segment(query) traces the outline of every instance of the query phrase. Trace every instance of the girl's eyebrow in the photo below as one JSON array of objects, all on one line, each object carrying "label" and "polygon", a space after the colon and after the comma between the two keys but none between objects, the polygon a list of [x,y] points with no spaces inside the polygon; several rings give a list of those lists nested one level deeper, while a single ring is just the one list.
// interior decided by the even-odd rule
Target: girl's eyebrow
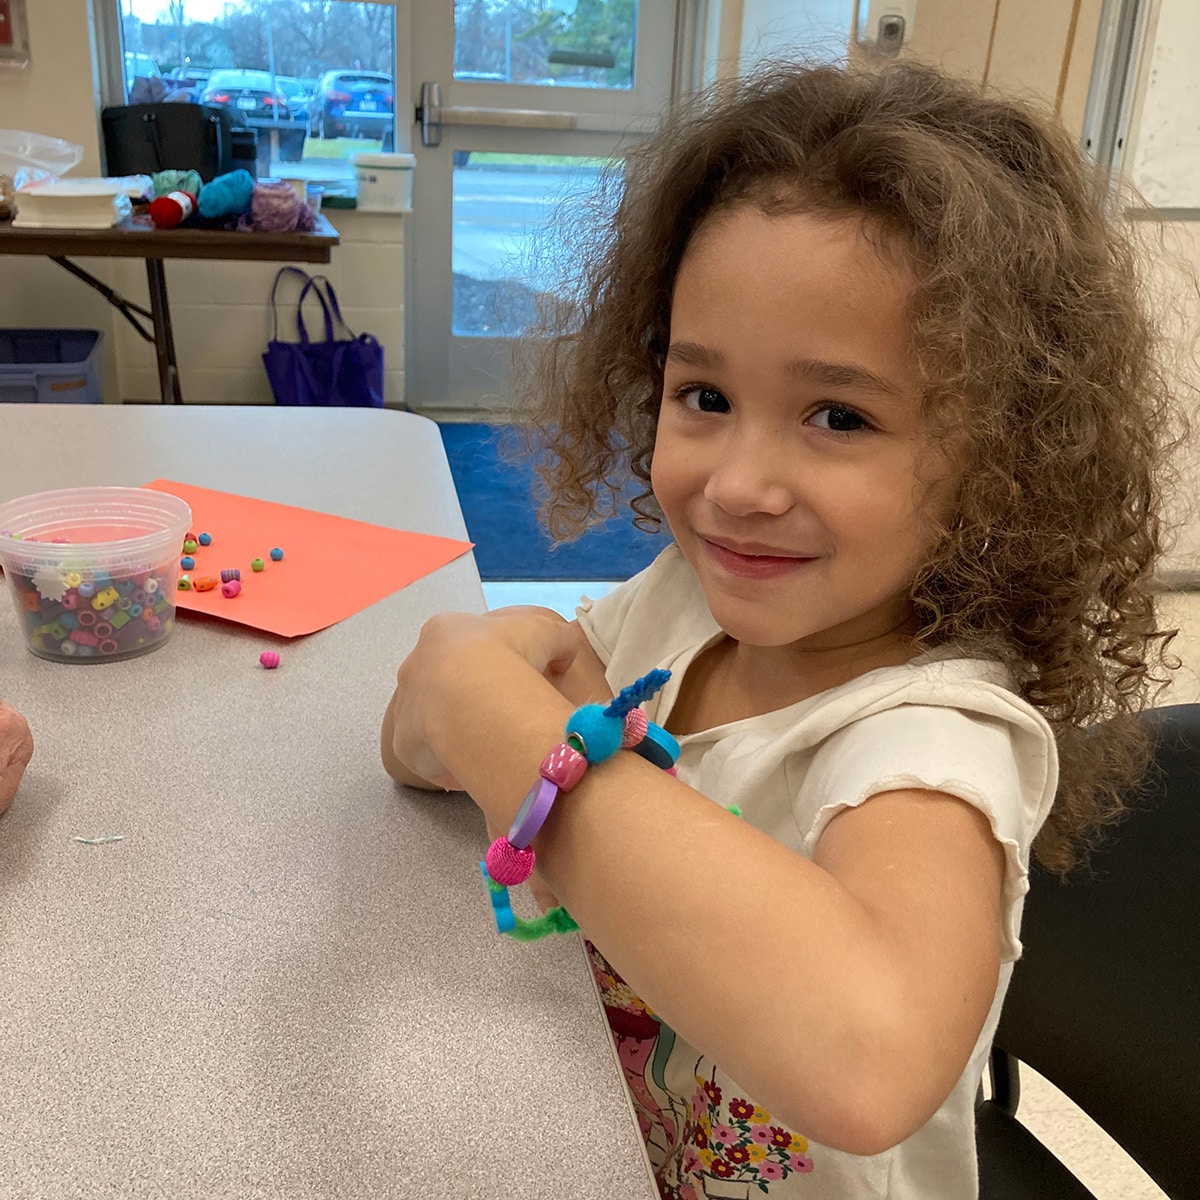
[{"label": "girl's eyebrow", "polygon": [[[901,391],[893,383],[857,364],[831,362],[809,359],[794,359],[784,365],[787,375],[802,376],[825,387],[842,388],[873,392],[885,396],[897,396]],[[680,341],[671,343],[666,356],[668,361],[699,368],[724,367],[726,359],[721,352],[694,342]]]},{"label": "girl's eyebrow", "polygon": [[788,363],[785,369],[789,375],[801,375],[827,387],[841,387],[873,392],[886,396],[899,395],[899,390],[895,385],[865,368],[855,364],[834,363],[817,360],[797,359]]},{"label": "girl's eyebrow", "polygon": [[670,343],[666,356],[667,360],[690,366],[701,367],[723,366],[725,361],[724,356],[718,351],[710,349],[698,343],[686,341],[679,341]]}]

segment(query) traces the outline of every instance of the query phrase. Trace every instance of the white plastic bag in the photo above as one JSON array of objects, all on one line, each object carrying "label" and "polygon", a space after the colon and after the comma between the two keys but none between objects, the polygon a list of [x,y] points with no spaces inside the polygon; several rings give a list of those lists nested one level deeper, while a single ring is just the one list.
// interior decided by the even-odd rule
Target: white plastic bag
[{"label": "white plastic bag", "polygon": [[59,178],[79,163],[83,155],[83,147],[65,140],[26,131],[0,129],[0,174],[11,178],[17,190],[32,184],[51,181]]}]

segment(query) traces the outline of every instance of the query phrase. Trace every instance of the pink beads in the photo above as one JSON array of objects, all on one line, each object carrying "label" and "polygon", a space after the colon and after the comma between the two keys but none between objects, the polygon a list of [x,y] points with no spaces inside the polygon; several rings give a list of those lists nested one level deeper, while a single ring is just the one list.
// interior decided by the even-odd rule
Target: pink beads
[{"label": "pink beads", "polygon": [[273,651],[265,651],[260,654],[259,659],[260,664],[266,669],[274,669],[278,667],[280,663],[280,658],[279,654]]},{"label": "pink beads", "polygon": [[485,856],[485,864],[488,875],[495,883],[508,887],[523,883],[532,873],[535,863],[535,854],[531,846],[520,850],[514,846],[503,836],[489,846]]},{"label": "pink beads", "polygon": [[222,594],[225,598],[233,598],[240,594],[242,587],[241,583],[237,579],[233,579],[222,584],[220,589]]},{"label": "pink beads", "polygon": [[541,777],[555,784],[562,792],[568,792],[581,780],[589,765],[587,758],[565,743],[561,743],[548,752],[540,764],[539,773]]},{"label": "pink beads", "polygon": [[629,749],[637,745],[645,738],[649,723],[647,716],[641,708],[634,708],[625,714],[623,725],[621,741],[621,748]]}]

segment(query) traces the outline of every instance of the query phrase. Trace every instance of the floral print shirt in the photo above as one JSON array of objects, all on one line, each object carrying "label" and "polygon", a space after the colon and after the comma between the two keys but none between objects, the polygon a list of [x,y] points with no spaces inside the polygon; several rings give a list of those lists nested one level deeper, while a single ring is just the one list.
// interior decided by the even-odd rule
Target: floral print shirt
[{"label": "floral print shirt", "polygon": [[748,1190],[709,1191],[704,1180],[725,1181],[764,1193],[771,1183],[814,1170],[806,1139],[775,1122],[769,1113],[746,1098],[705,1059],[695,1058],[690,1079],[684,1076],[690,1055],[683,1055],[667,1076],[676,1034],[641,1001],[589,941],[585,944],[620,1061],[663,1200],[702,1200],[709,1195],[732,1196],[753,1194]]}]

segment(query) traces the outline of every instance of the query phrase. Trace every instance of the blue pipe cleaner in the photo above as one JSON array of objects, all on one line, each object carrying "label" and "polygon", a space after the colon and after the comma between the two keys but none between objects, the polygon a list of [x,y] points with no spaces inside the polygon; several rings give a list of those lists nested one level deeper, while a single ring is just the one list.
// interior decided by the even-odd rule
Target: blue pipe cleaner
[{"label": "blue pipe cleaner", "polygon": [[620,718],[659,691],[671,677],[671,671],[664,669],[654,669],[621,690],[618,694],[603,711],[604,716]]}]

